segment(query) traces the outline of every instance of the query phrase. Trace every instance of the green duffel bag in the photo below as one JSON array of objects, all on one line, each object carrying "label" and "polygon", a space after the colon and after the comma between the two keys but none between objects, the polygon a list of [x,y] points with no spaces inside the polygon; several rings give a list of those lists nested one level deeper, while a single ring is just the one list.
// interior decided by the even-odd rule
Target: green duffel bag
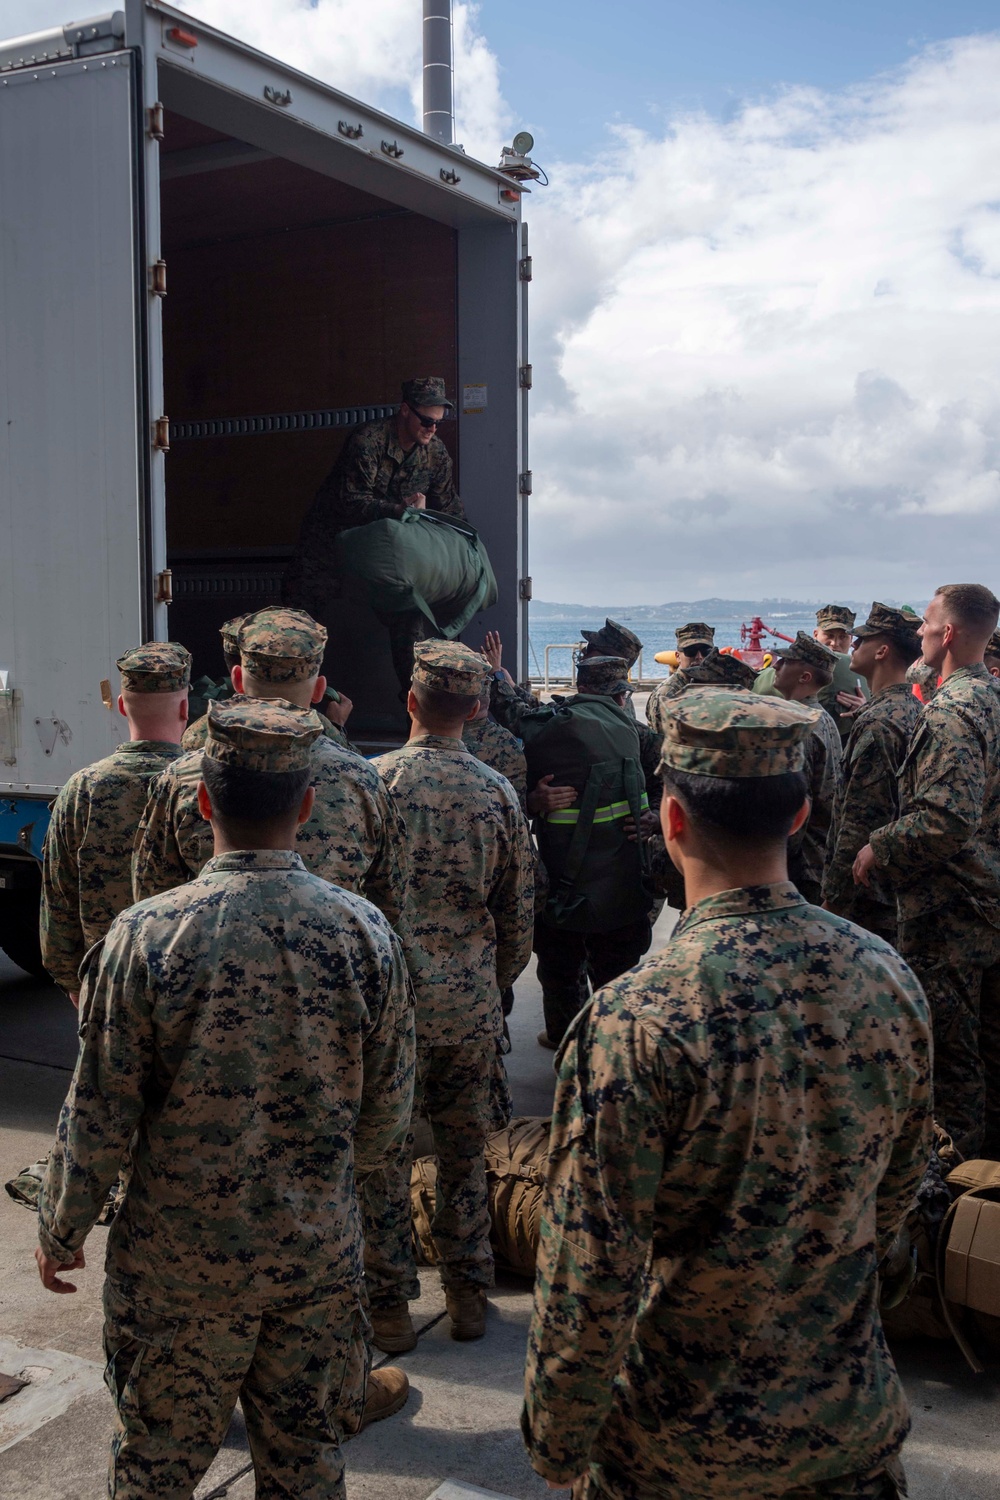
[{"label": "green duffel bag", "polygon": [[369,603],[376,611],[392,614],[419,609],[442,637],[456,639],[478,611],[492,606],[498,599],[497,583],[486,551],[475,529],[462,519],[429,510],[411,508],[399,519],[383,519],[343,531],[336,540],[339,570],[366,583]]}]

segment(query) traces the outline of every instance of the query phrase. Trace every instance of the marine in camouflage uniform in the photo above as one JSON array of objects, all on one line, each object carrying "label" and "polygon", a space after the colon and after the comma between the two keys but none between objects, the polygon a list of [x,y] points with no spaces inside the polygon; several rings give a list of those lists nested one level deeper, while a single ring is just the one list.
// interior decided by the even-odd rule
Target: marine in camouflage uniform
[{"label": "marine in camouflage uniform", "polygon": [[[39,1238],[42,1254],[63,1266],[82,1248],[130,1138],[134,1169],[129,1191],[108,1239],[104,1334],[108,1384],[117,1408],[108,1490],[121,1500],[191,1495],[222,1442],[238,1395],[246,1420],[259,1497],[344,1500],[341,1430],[358,1426],[365,1393],[363,1259],[354,1175],[376,1167],[407,1130],[413,1079],[412,1012],[402,949],[382,916],[368,903],[310,874],[292,849],[251,848],[214,856],[196,881],[123,913],[88,960],[81,1009],[81,1050],[40,1197]],[[206,761],[254,772],[307,770],[320,725],[314,715],[264,703],[211,706]]]},{"label": "marine in camouflage uniform", "polygon": [[[647,722],[658,737],[662,739],[662,701],[683,689],[683,681],[677,681],[683,672],[697,666],[714,651],[714,628],[703,622],[691,622],[675,629],[676,647],[679,664],[678,669],[655,688],[647,701],[646,712]],[[676,684],[674,688],[669,688],[671,683]]]},{"label": "marine in camouflage uniform", "polygon": [[[406,860],[403,825],[382,781],[369,762],[322,736],[311,750],[316,798],[311,816],[299,830],[296,848],[309,871],[374,902],[395,928],[401,919],[406,883]],[[197,786],[201,776],[201,752],[195,750],[175,761],[153,784],[136,840],[132,865],[133,888],[136,901],[176,887],[198,874],[212,853],[211,831],[198,810]],[[243,666],[255,683],[271,691],[298,688],[317,676],[327,632],[302,611],[270,609],[257,612],[243,626],[238,639]]]},{"label": "marine in camouflage uniform", "polygon": [[690,685],[711,685],[753,690],[756,679],[755,671],[739,658],[729,653],[723,653],[713,648],[702,660],[687,667],[680,668],[656,687],[647,701],[646,712],[647,723],[659,743],[662,738],[669,701],[684,692]]},{"label": "marine in camouflage uniform", "polygon": [[[40,931],[43,962],[57,984],[75,997],[79,989],[79,971],[87,951],[104,936],[116,916],[132,904],[131,869],[132,847],[152,779],[182,753],[178,742],[183,724],[181,700],[176,717],[177,740],[132,738],[100,761],[73,774],[57,795],[43,849]],[[179,644],[154,642],[126,653],[118,661],[123,694],[140,696],[184,693],[190,681],[191,655]]]},{"label": "marine in camouflage uniform", "polygon": [[[874,690],[869,704],[856,715],[844,754],[823,882],[824,905],[839,914],[897,945],[896,893],[877,875],[868,888],[853,882],[853,861],[874,830],[892,821],[899,813],[897,777],[922,709],[905,677],[905,667],[921,650],[912,619],[901,611],[875,602],[864,625],[855,628],[855,640],[889,647],[888,669],[896,668],[895,679]],[[873,660],[873,671],[880,671],[880,664]]]},{"label": "marine in camouflage uniform", "polygon": [[1000,696],[986,667],[980,661],[951,671],[923,708],[899,775],[899,817],[874,830],[869,842],[874,855],[873,876],[895,891],[898,901],[900,950],[918,974],[929,997],[934,1021],[935,1116],[967,1159],[1000,1149]]},{"label": "marine in camouflage uniform", "polygon": [[[822,886],[828,839],[830,835],[839,783],[842,754],[840,736],[831,716],[823,710],[815,720],[806,747],[806,768],[811,806],[808,822],[789,842],[789,877],[809,902],[819,905],[822,901]],[[779,662],[825,675],[834,669],[836,653],[801,630],[793,643],[775,654]],[[797,687],[795,700],[807,707],[820,708],[818,689]],[[776,683],[780,692],[787,697],[790,693],[779,667]]]},{"label": "marine in camouflage uniform", "polygon": [[[754,691],[756,677],[755,670],[731,653],[723,654],[714,648],[703,660],[689,668],[681,668],[656,690],[660,699],[651,716],[652,697],[647,705],[647,720],[655,724],[656,745],[660,746],[672,700],[689,691],[719,687],[739,691]],[[684,910],[685,902],[683,879],[671,861],[661,834],[656,832],[648,839],[649,876],[654,894],[677,910]],[[660,800],[658,784],[649,790],[650,808],[658,813]],[[655,769],[658,783],[659,752]]]},{"label": "marine in camouflage uniform", "polygon": [[817,626],[813,636],[832,649],[836,658],[832,681],[818,692],[819,703],[834,720],[843,747],[851,732],[855,717],[838,703],[837,696],[841,691],[869,698],[869,687],[851,668],[849,652],[838,650],[831,639],[822,639],[828,633],[853,632],[857,613],[846,606],[828,604],[820,607],[816,614]]},{"label": "marine in camouflage uniform", "polygon": [[[533,1467],[548,1480],[564,1485],[583,1474],[573,1500],[836,1500],[887,1500],[906,1491],[897,1456],[909,1425],[906,1401],[879,1323],[877,1271],[920,1181],[930,1144],[929,1026],[925,998],[912,972],[886,944],[837,917],[807,905],[790,881],[723,888],[690,905],[664,949],[598,994],[575,1022],[560,1058],[527,1365],[523,1429]],[[722,691],[685,694],[671,705],[664,748],[665,777],[767,777],[801,769],[811,714],[799,705]]]},{"label": "marine in camouflage uniform", "polygon": [[[454,409],[440,377],[417,377],[402,384],[403,405],[395,416],[358,426],[349,434],[333,468],[323,482],[302,524],[299,541],[283,585],[283,600],[323,618],[336,570],[336,537],[345,529],[384,519],[399,519],[413,494],[424,494],[426,508],[462,518],[466,512],[455,487],[451,457],[438,435],[422,442],[416,413],[422,408]],[[420,610],[387,614],[379,618],[388,626],[394,663],[402,689],[409,684],[414,641],[424,638],[431,628]]]},{"label": "marine in camouflage uniform", "polygon": [[[526,816],[526,765],[523,750],[518,740],[492,718],[488,713],[489,695],[484,693],[484,709],[475,719],[467,721],[462,730],[462,742],[475,757],[507,778],[517,794],[522,810]],[[494,1124],[496,1129],[502,1129],[510,1120],[513,1106],[505,1073],[501,1073],[501,1098],[494,1108]],[[512,1011],[514,996],[513,985],[502,992],[502,1008],[505,1018]],[[540,886],[539,863],[535,858],[534,869],[536,909]],[[509,1051],[509,1038],[506,1034],[500,1046],[502,1051]]]},{"label": "marine in camouflage uniform", "polygon": [[[510,782],[518,796],[522,811],[526,811],[526,764],[523,750],[517,738],[493,719],[488,712],[466,723],[461,734],[465,746],[475,757],[502,775]],[[489,695],[486,691],[485,700],[488,708]]]},{"label": "marine in camouflage uniform", "polygon": [[[229,673],[241,665],[238,644],[239,631],[244,623],[252,618],[252,612],[232,618],[220,627],[224,659]],[[207,720],[203,712],[189,724],[181,739],[181,746],[184,751],[203,749],[207,736]],[[320,712],[319,708],[314,706],[314,710],[320,719],[325,734],[336,743],[347,749],[354,749],[342,728]],[[228,681],[219,691],[214,701],[219,701],[236,696],[234,687]],[[341,700],[335,690],[328,687],[326,691],[337,703]]]},{"label": "marine in camouflage uniform", "polygon": [[996,683],[1000,686],[1000,631],[995,631],[991,637],[984,652],[984,664]]},{"label": "marine in camouflage uniform", "polygon": [[[424,733],[417,708],[410,707],[416,718],[408,745],[375,760],[406,823],[411,876],[407,895],[404,945],[416,1005],[417,1083],[414,1106],[430,1119],[438,1162],[437,1203],[432,1229],[453,1324],[461,1321],[456,1309],[464,1295],[484,1296],[494,1281],[484,1157],[485,1140],[490,1131],[490,1080],[502,1023],[500,993],[514,982],[530,958],[533,908],[533,861],[528,828],[511,784],[468,752],[458,737]],[[379,1343],[381,1317],[406,1322],[405,1302],[419,1295],[410,1234],[410,1155],[401,1151],[394,1165],[365,1184],[366,1276]],[[428,641],[415,646],[412,705],[422,691],[459,695],[459,702],[485,694],[489,668],[484,659],[459,643]]]}]

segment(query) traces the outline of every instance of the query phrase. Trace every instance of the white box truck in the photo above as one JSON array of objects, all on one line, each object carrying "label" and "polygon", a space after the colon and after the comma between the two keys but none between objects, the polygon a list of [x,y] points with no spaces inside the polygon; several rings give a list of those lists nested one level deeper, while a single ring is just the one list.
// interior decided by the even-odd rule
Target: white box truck
[{"label": "white box truck", "polygon": [[[518,184],[510,177],[161,3],[129,0],[124,10],[0,45],[0,947],[26,967],[37,966],[38,863],[51,800],[70,772],[106,754],[123,735],[125,722],[103,705],[100,688],[121,652],[144,639],[181,639],[195,654],[195,674],[223,675],[218,628],[226,618],[279,600],[282,575],[304,514],[352,425],[393,411],[401,381],[414,374],[443,374],[459,410],[443,427],[468,515],[488,546],[501,598],[465,632],[473,643],[492,627],[510,644],[508,666],[526,672],[527,414],[526,282],[531,276]],[[346,599],[331,608],[328,676],[356,702],[351,733],[377,737],[402,726],[385,633],[366,608]]]}]

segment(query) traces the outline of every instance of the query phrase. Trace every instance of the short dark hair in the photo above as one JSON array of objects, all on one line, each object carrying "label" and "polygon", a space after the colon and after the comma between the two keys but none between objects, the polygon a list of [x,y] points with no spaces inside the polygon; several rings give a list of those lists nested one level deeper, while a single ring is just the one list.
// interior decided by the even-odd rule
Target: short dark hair
[{"label": "short dark hair", "polygon": [[420,706],[430,717],[446,721],[466,720],[480,700],[480,694],[469,695],[460,694],[429,686],[422,682],[413,682],[412,690]]},{"label": "short dark hair", "polygon": [[720,836],[733,844],[777,843],[787,838],[793,821],[808,793],[808,782],[804,772],[785,772],[774,776],[723,778],[694,774],[666,767],[663,773],[664,790],[680,799],[696,828]]},{"label": "short dark hair", "polygon": [[935,595],[943,598],[949,611],[959,623],[974,632],[990,634],[995,630],[1000,619],[1000,602],[987,586],[976,584],[954,584],[941,586],[935,590]]},{"label": "short dark hair", "polygon": [[298,809],[310,783],[311,773],[309,767],[287,771],[257,771],[217,761],[206,755],[202,759],[202,778],[208,791],[213,811],[221,821],[249,825],[273,822],[287,817]]},{"label": "short dark hair", "polygon": [[812,675],[814,683],[818,689],[828,686],[833,680],[835,670],[831,667],[811,662],[803,663]]},{"label": "short dark hair", "polygon": [[889,643],[897,657],[904,666],[908,667],[922,655],[922,645],[920,639],[913,633],[907,632],[905,636],[889,633],[883,637]]}]

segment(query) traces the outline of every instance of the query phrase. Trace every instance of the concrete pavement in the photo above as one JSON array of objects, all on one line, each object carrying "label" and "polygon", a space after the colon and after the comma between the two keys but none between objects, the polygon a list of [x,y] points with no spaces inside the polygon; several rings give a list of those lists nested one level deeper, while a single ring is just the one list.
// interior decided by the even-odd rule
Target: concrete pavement
[{"label": "concrete pavement", "polygon": [[[423,1299],[414,1309],[421,1337],[413,1353],[393,1359],[408,1371],[413,1392],[405,1411],[352,1440],[346,1448],[348,1500],[471,1500],[486,1494],[525,1500],[550,1493],[527,1465],[517,1427],[530,1292],[524,1283],[508,1277],[493,1292],[486,1340],[460,1345],[451,1340],[436,1272],[422,1272]],[[87,1244],[88,1268],[76,1275],[77,1295],[57,1297],[42,1290],[32,1256],[35,1240],[33,1216],[0,1193],[0,1372],[30,1371],[29,1385],[0,1405],[0,1495],[21,1500],[103,1500],[111,1402],[102,1387],[100,1286],[105,1230],[96,1229]],[[914,1428],[905,1453],[911,1500],[996,1500],[1000,1493],[1000,1458],[997,1451],[998,1385],[993,1375],[972,1377],[957,1351],[946,1345],[907,1345],[896,1354],[913,1410]],[[45,1153],[76,1053],[75,1013],[56,989],[25,978],[0,956],[0,1181]],[[509,1064],[517,1113],[547,1115],[552,1100],[552,1054],[536,1046],[541,1023],[540,995],[532,971],[518,983]],[[197,1493],[199,1500],[251,1500],[253,1484],[242,1419],[236,1412],[226,1444]],[[667,911],[658,926],[657,941],[665,940],[674,916]]]}]

